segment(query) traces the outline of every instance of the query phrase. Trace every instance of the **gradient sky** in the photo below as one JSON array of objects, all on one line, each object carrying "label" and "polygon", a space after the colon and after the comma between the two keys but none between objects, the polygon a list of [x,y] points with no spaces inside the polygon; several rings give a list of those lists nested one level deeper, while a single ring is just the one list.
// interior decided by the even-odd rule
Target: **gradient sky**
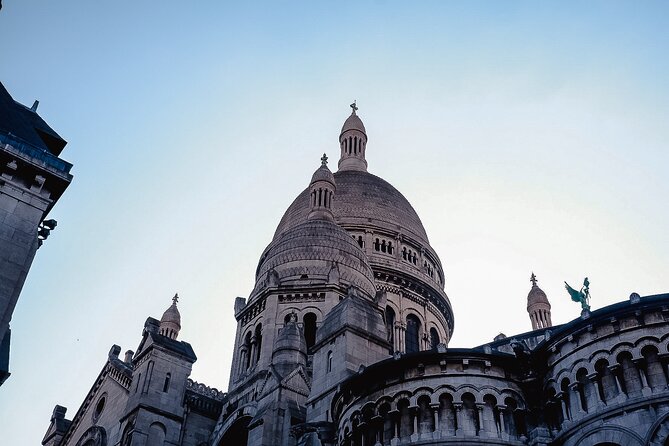
[{"label": "gradient sky", "polygon": [[565,323],[581,312],[562,288],[564,279],[575,286],[589,275],[594,309],[625,299],[634,291],[644,295],[669,292],[669,125],[669,4],[665,2],[374,2],[67,1],[5,0],[0,15],[0,79],[16,100],[28,105],[39,98],[39,113],[69,142],[62,156],[73,164],[74,180],[51,214],[60,224],[37,254],[12,320],[11,378],[0,388],[0,443],[15,445],[40,444],[55,403],[66,406],[71,419],[102,368],[112,343],[135,350],[146,316],[160,317],[178,290],[184,339],[192,344],[198,357],[191,378],[223,390],[227,388],[234,331],[233,300],[251,291],[257,262],[287,206],[307,184],[324,151],[337,167],[339,131],[354,98],[369,135],[368,169],[396,186],[415,207],[445,268],[446,286],[455,314],[454,347],[475,346],[489,341],[501,331],[509,335],[531,329],[525,306],[532,270],[553,305],[553,322]]}]

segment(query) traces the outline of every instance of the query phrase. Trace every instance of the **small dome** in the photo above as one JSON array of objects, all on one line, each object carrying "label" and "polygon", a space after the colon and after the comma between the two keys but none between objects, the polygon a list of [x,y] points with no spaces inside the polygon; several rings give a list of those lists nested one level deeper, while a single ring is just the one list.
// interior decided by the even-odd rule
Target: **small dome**
[{"label": "small dome", "polygon": [[161,318],[161,323],[167,322],[171,322],[175,323],[180,326],[181,317],[175,302],[163,313],[163,315]]},{"label": "small dome", "polygon": [[366,130],[362,121],[358,115],[356,115],[354,111],[346,120],[343,125],[340,136],[346,132],[350,130],[358,130],[366,135]]},{"label": "small dome", "polygon": [[179,333],[181,326],[181,317],[177,307],[178,295],[176,293],[172,300],[172,304],[163,314],[160,321],[159,334],[166,336],[172,339],[176,339]]},{"label": "small dome", "polygon": [[320,181],[324,181],[328,182],[334,186],[336,185],[334,175],[327,166],[327,157],[324,153],[321,159],[322,163],[320,167],[316,170],[312,176],[310,184]]},{"label": "small dome", "polygon": [[[256,273],[256,283],[253,294],[261,290],[266,284],[268,275],[275,274],[281,284],[298,283],[304,279],[312,283],[328,283],[334,276],[342,284],[358,288],[371,298],[376,294],[372,270],[364,252],[348,233],[331,220],[312,219],[287,230],[275,238],[265,250],[261,257]],[[337,273],[333,274],[334,269]]]},{"label": "small dome", "polygon": [[301,329],[298,326],[296,322],[296,315],[293,314],[290,321],[281,329],[274,343],[274,350],[275,354],[281,350],[293,350],[306,353],[307,351],[306,341]]},{"label": "small dome", "polygon": [[302,331],[297,324],[297,315],[293,313],[290,319],[280,331],[274,343],[272,355],[272,362],[276,369],[283,377],[299,366],[306,367],[307,361],[307,347],[305,338]]},{"label": "small dome", "polygon": [[544,303],[550,305],[547,296],[544,291],[535,284],[534,284],[528,294],[528,308],[533,305],[539,303]]}]

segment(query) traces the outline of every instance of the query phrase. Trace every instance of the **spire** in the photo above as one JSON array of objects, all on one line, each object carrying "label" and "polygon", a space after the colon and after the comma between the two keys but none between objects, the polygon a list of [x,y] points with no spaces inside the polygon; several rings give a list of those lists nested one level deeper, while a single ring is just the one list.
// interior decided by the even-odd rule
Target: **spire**
[{"label": "spire", "polygon": [[172,305],[164,312],[160,321],[159,334],[168,337],[172,339],[176,339],[179,333],[181,326],[180,324],[181,320],[180,314],[177,307],[177,303],[179,298],[178,293],[176,293],[172,299]]},{"label": "spire", "polygon": [[527,297],[527,309],[531,322],[533,331],[534,330],[545,328],[552,326],[551,315],[551,306],[544,291],[537,285],[538,281],[535,274],[532,272],[530,279],[532,287]]},{"label": "spire", "polygon": [[340,171],[350,170],[357,171],[367,171],[367,163],[365,158],[365,154],[367,142],[367,137],[364,125],[356,113],[358,108],[355,100],[350,106],[352,110],[351,114],[346,120],[342,128],[339,138],[341,155],[338,166]]},{"label": "spire", "polygon": [[332,203],[336,188],[334,176],[327,166],[328,158],[324,153],[321,159],[321,165],[314,173],[311,179],[310,186],[310,212],[307,219],[322,219],[333,220],[332,207]]}]

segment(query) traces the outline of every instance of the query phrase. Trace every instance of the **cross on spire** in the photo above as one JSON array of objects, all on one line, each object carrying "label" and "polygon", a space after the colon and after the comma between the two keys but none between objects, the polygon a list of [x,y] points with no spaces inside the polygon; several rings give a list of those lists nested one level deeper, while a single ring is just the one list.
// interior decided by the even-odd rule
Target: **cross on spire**
[{"label": "cross on spire", "polygon": [[322,166],[326,166],[328,161],[328,158],[326,154],[324,153],[321,159],[322,165]]},{"label": "cross on spire", "polygon": [[175,293],[174,297],[172,299],[173,304],[176,305],[178,301],[179,298],[178,293]]},{"label": "cross on spire", "polygon": [[356,101],[355,99],[352,104],[350,104],[351,109],[352,107],[352,114],[356,114],[356,112],[358,109],[357,104],[356,106]]},{"label": "cross on spire", "polygon": [[532,272],[530,281],[532,282],[533,286],[536,286],[537,284],[537,280],[536,275]]}]

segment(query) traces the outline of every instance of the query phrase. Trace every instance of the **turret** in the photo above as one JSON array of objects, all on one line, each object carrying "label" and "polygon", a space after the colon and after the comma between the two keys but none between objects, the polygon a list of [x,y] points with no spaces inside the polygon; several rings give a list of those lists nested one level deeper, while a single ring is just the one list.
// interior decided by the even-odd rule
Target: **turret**
[{"label": "turret", "polygon": [[536,277],[533,272],[531,276],[532,287],[527,298],[527,309],[532,325],[533,330],[550,327],[552,326],[551,315],[551,306],[544,291],[538,287]]},{"label": "turret", "polygon": [[366,131],[363,123],[356,113],[358,109],[355,102],[351,105],[352,111],[351,115],[347,118],[342,128],[339,138],[341,155],[338,166],[340,171],[350,170],[367,172],[367,162],[365,158],[367,139]]},{"label": "turret", "polygon": [[336,187],[334,176],[327,166],[328,157],[324,153],[321,162],[321,166],[313,173],[310,185],[310,212],[307,219],[324,219],[334,221],[332,210],[332,203]]},{"label": "turret", "polygon": [[295,312],[289,315],[289,321],[281,330],[274,343],[274,347],[272,355],[272,363],[283,377],[301,365],[306,368],[307,360],[307,350],[306,341],[302,331],[297,324],[297,316]]},{"label": "turret", "polygon": [[172,299],[172,304],[164,313],[160,321],[159,334],[170,338],[171,339],[177,339],[181,326],[180,324],[181,320],[180,314],[177,307],[178,298],[178,294],[176,294]]}]

